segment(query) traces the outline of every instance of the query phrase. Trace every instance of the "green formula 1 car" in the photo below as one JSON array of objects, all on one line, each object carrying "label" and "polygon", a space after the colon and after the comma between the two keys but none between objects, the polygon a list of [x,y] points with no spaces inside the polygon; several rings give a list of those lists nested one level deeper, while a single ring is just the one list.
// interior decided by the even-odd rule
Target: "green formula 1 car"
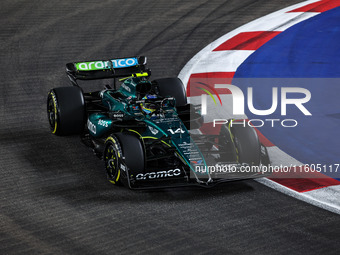
[{"label": "green formula 1 car", "polygon": [[[97,156],[105,162],[105,167],[109,180],[114,184],[122,184],[132,189],[194,185],[209,187],[221,182],[250,178],[263,177],[262,167],[269,163],[267,151],[260,143],[256,131],[250,126],[245,127],[238,125],[232,127],[224,125],[218,135],[202,135],[199,130],[203,122],[203,118],[200,113],[200,106],[195,106],[187,103],[186,91],[180,79],[176,78],[167,78],[148,81],[151,71],[146,68],[146,57],[141,56],[103,61],[95,61],[68,63],[66,67],[67,74],[73,86],[53,88],[48,94],[47,107],[49,123],[53,134],[62,136],[78,134],[86,145],[93,149]],[[95,80],[98,79],[113,79],[113,85],[105,85],[102,90],[85,93],[79,85],[77,80]],[[244,173],[243,169],[256,166],[260,171]],[[224,171],[215,171],[217,166],[224,166]],[[117,78],[120,78],[120,85],[117,89]]]}]

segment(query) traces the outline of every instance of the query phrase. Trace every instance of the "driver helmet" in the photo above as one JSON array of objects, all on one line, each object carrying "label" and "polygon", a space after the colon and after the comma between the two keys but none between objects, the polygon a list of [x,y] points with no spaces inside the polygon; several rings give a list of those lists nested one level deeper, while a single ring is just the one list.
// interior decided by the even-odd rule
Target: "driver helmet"
[{"label": "driver helmet", "polygon": [[142,111],[147,114],[151,114],[156,111],[157,108],[155,104],[151,103],[142,103],[141,106]]},{"label": "driver helmet", "polygon": [[[157,105],[155,103],[149,102],[143,102],[145,103],[141,103],[141,106],[140,104],[142,111],[146,114],[151,115],[153,113],[157,110]],[[155,95],[146,95],[146,96],[142,98],[145,99],[154,99],[158,97]]]}]

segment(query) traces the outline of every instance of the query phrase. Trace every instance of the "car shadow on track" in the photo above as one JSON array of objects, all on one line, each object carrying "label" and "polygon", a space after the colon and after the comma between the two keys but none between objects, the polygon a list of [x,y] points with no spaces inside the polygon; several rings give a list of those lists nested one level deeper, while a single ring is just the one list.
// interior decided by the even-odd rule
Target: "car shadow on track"
[{"label": "car shadow on track", "polygon": [[88,148],[81,144],[79,137],[75,136],[65,137],[58,137],[46,132],[39,131],[37,132],[26,130],[22,136],[31,138],[22,142],[22,152],[19,154],[29,163],[36,173],[34,184],[31,188],[36,190],[41,195],[56,197],[60,197],[73,203],[113,203],[131,201],[137,201],[140,203],[153,201],[166,202],[173,200],[186,201],[211,199],[211,197],[230,196],[241,193],[254,191],[253,181],[240,181],[224,183],[208,189],[199,187],[164,188],[160,189],[144,190],[130,190],[125,187],[114,186],[107,181],[102,161],[97,158]]}]

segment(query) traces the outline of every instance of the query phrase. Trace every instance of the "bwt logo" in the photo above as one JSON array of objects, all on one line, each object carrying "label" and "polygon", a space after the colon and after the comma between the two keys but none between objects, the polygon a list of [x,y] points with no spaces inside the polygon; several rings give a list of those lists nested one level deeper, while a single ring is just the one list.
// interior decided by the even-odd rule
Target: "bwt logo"
[{"label": "bwt logo", "polygon": [[[294,105],[305,115],[312,115],[306,108],[303,104],[307,103],[311,98],[311,94],[309,90],[304,88],[294,87],[281,87],[281,115],[287,115],[287,105]],[[245,109],[245,97],[241,89],[234,85],[224,84],[215,84],[213,88],[200,82],[198,83],[202,85],[211,89],[217,97],[222,107],[222,101],[219,94],[217,93],[216,89],[224,88],[230,90],[232,94],[233,102],[233,115],[245,115],[244,107]],[[262,116],[269,115],[275,112],[278,106],[278,87],[272,87],[272,98],[270,99],[272,103],[271,108],[262,110],[254,108],[253,99],[253,88],[248,86],[247,91],[247,105],[250,112],[256,115],[260,115]],[[201,94],[201,114],[206,116],[207,112],[207,95],[210,95],[216,105],[218,104],[210,91],[202,87],[198,87],[198,89],[202,90],[208,94]],[[301,98],[287,98],[288,93],[298,93],[305,96]]]}]

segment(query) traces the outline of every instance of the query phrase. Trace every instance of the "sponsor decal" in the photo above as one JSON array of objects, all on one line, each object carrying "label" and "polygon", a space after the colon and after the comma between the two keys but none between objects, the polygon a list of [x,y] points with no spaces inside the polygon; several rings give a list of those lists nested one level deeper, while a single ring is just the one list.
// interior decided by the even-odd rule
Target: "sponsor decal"
[{"label": "sponsor decal", "polygon": [[120,165],[120,169],[124,171],[126,171],[126,169],[125,165],[121,164]]},{"label": "sponsor decal", "polygon": [[196,161],[190,161],[194,164],[203,164],[203,160],[198,160]]},{"label": "sponsor decal", "polygon": [[123,118],[124,117],[124,113],[114,113],[113,116],[115,118]]},{"label": "sponsor decal", "polygon": [[155,135],[159,133],[159,131],[157,129],[150,126],[149,125],[149,129],[153,135]]},{"label": "sponsor decal", "polygon": [[94,134],[96,134],[96,127],[88,118],[87,124],[88,130],[92,132]]},{"label": "sponsor decal", "polygon": [[88,71],[103,70],[113,68],[124,68],[134,66],[138,64],[138,62],[137,58],[125,58],[123,59],[117,59],[106,61],[99,61],[85,62],[75,63],[76,67],[77,70],[82,71]]},{"label": "sponsor decal", "polygon": [[137,58],[126,58],[128,59],[124,59],[112,60],[111,61],[113,64],[113,68],[122,68],[127,67],[134,66],[138,64],[138,62]]},{"label": "sponsor decal", "polygon": [[186,132],[180,127],[180,128],[175,129],[175,130],[171,128],[170,128],[166,131],[169,131],[172,135],[180,133],[182,133],[182,134]]},{"label": "sponsor decal", "polygon": [[110,69],[110,62],[108,61],[95,61],[93,62],[88,62],[76,63],[76,66],[77,70],[84,71],[92,71],[97,70]]},{"label": "sponsor decal", "polygon": [[99,119],[98,124],[104,127],[108,127],[109,126],[108,121],[105,121],[101,119]]},{"label": "sponsor decal", "polygon": [[121,84],[121,87],[127,91],[131,93],[131,91],[130,86],[129,88],[126,84],[122,83],[124,84]]},{"label": "sponsor decal", "polygon": [[140,173],[136,175],[136,180],[149,180],[156,179],[160,178],[173,177],[181,175],[181,170],[177,168],[175,169],[173,169],[165,171],[152,172],[143,174],[144,173]]}]

